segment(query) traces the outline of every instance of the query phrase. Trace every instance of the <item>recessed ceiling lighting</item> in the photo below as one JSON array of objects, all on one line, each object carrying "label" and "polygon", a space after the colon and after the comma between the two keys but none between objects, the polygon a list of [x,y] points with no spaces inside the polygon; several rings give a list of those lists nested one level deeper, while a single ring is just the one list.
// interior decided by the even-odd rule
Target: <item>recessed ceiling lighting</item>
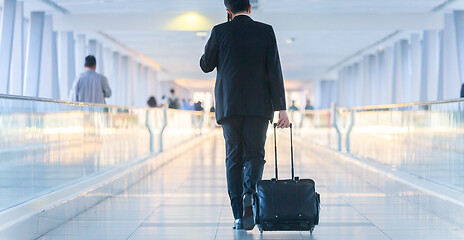
[{"label": "recessed ceiling lighting", "polygon": [[198,32],[197,31],[196,36],[201,37],[206,37],[208,35],[207,32]]},{"label": "recessed ceiling lighting", "polygon": [[295,38],[290,38],[286,40],[287,45],[288,44],[291,44],[295,42]]},{"label": "recessed ceiling lighting", "polygon": [[174,31],[203,31],[207,29],[211,29],[213,25],[212,21],[210,19],[203,15],[195,12],[188,12],[186,13],[185,13],[175,17],[166,24],[165,29],[165,30]]}]

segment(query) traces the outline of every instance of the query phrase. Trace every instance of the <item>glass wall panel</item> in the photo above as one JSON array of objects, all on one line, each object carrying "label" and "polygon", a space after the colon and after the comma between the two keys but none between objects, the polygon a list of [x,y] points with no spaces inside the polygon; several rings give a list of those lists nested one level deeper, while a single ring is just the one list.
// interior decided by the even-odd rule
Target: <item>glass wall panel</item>
[{"label": "glass wall panel", "polygon": [[[90,105],[0,95],[0,211],[61,188],[114,167],[121,163],[136,159],[150,154],[150,133],[147,126],[150,125],[154,135],[154,152],[158,151],[158,141],[164,119],[163,109],[131,108],[101,105]],[[208,132],[207,125],[200,121],[202,113],[171,110],[167,110],[167,127],[164,134],[165,150],[199,135],[200,130],[194,128],[204,127],[201,132]]]}]

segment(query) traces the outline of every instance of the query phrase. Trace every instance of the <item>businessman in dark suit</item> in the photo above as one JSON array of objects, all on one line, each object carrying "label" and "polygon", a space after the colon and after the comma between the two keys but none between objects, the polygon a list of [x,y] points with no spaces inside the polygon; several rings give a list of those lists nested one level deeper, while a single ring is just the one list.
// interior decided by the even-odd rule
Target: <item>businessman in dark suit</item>
[{"label": "businessman in dark suit", "polygon": [[252,20],[249,16],[251,12],[251,6],[248,0],[224,0],[231,21],[215,26],[205,48],[205,52],[200,61],[200,66],[204,72],[210,72],[217,68],[217,77],[215,87],[216,111],[216,119],[218,124],[222,125],[226,146],[227,185],[233,213],[235,218],[234,228],[250,230],[254,228],[253,214],[251,205],[256,183],[262,178],[265,161],[264,159],[265,153],[264,149],[269,121],[273,120],[274,112],[279,111],[278,127],[283,128],[289,127],[290,123],[286,111],[285,90],[276,40],[272,26]]}]

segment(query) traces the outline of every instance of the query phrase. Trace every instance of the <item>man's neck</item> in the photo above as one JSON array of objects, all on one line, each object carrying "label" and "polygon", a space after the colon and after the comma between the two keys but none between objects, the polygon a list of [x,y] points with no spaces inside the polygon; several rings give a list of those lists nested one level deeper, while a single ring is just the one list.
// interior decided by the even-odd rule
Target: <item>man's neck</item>
[{"label": "man's neck", "polygon": [[238,12],[232,15],[232,21],[236,16],[241,15],[249,15],[248,11],[241,11],[243,12]]}]

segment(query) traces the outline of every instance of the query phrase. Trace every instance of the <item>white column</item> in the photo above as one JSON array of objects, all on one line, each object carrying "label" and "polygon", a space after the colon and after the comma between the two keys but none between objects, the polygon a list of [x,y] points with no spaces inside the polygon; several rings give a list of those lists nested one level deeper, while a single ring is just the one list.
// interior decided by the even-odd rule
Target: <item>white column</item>
[{"label": "white column", "polygon": [[456,86],[461,86],[459,67],[458,53],[456,33],[456,27],[454,22],[454,18],[452,14],[445,14],[445,23],[443,39],[443,45],[444,75],[444,99],[452,99],[459,98],[460,92],[460,88]]},{"label": "white column", "polygon": [[378,72],[377,70],[378,86],[377,84],[378,89],[376,94],[378,95],[377,102],[376,104],[386,104],[386,69],[385,54],[385,50],[381,50],[377,52],[377,66]]},{"label": "white column", "polygon": [[400,64],[399,65],[400,57],[399,43],[397,42],[394,43],[393,52],[393,61],[394,59],[393,66],[393,72],[392,85],[390,86],[392,90],[391,94],[392,94],[391,98],[392,102],[390,103],[394,104],[398,103],[397,98],[398,100],[398,78],[400,78],[399,70]]},{"label": "white column", "polygon": [[411,97],[410,96],[410,101],[413,102],[419,102],[422,100],[420,99],[421,93],[421,88],[422,58],[422,51],[421,40],[419,34],[414,34],[411,38],[411,90],[409,93]]},{"label": "white column", "polygon": [[59,68],[58,63],[58,34],[57,32],[53,32],[52,39],[52,88],[52,98],[57,100],[60,99],[60,87],[58,69]]},{"label": "white column", "polygon": [[[438,67],[439,65],[438,61],[439,59],[438,52],[439,54],[438,43],[439,45],[438,36],[438,32],[435,30],[424,30],[423,42],[422,61],[422,65],[421,98],[421,102],[429,101],[433,101],[437,99],[438,77],[439,71]],[[422,93],[424,91],[425,95]]]},{"label": "white column", "polygon": [[136,101],[137,106],[143,107],[146,106],[146,102],[149,97],[150,91],[150,87],[146,73],[146,67],[139,63],[138,68],[140,79],[140,83],[136,83],[137,88],[136,93]]},{"label": "white column", "polygon": [[387,47],[385,50],[385,70],[386,68],[385,77],[385,87],[386,85],[385,92],[385,98],[386,104],[390,104],[394,103],[393,93],[394,91],[394,87],[393,89],[395,74],[394,76],[395,70],[395,59],[394,48],[392,47]]},{"label": "white column", "polygon": [[355,63],[354,66],[353,70],[354,84],[356,91],[356,93],[354,97],[354,106],[361,106],[364,104],[362,103],[363,97],[363,87],[361,75],[361,68],[360,63]]},{"label": "white column", "polygon": [[75,46],[76,52],[75,64],[76,74],[76,78],[80,74],[85,71],[84,62],[85,64],[86,51],[86,38],[84,34],[78,34],[76,38],[76,42]]},{"label": "white column", "polygon": [[[319,80],[315,80],[313,86],[314,102],[313,104],[315,109],[320,109],[322,104],[321,103],[321,81]],[[287,104],[289,104],[288,102]]]},{"label": "white column", "polygon": [[[340,87],[338,92],[337,93],[339,99],[338,104],[338,106],[343,107],[347,106],[346,105],[346,102],[344,98],[345,97],[344,90],[341,90],[347,87],[345,85],[346,78],[345,80],[346,75],[346,71],[347,67],[343,67],[342,69],[338,71],[338,82]],[[300,105],[303,106],[305,105]]]},{"label": "white column", "polygon": [[162,78],[160,77],[161,73],[158,71],[154,69],[152,69],[154,80],[155,78],[156,86],[156,91],[158,98],[159,99],[161,100],[163,93],[161,83]]},{"label": "white column", "polygon": [[21,95],[22,93],[24,77],[25,53],[25,49],[26,43],[24,33],[25,29],[24,24],[23,2],[17,2],[15,18],[14,41],[13,40],[12,58],[9,82],[9,94],[17,95]]},{"label": "white column", "polygon": [[27,58],[26,63],[25,79],[23,93],[27,96],[31,96],[35,97],[38,96],[41,64],[42,46],[45,14],[43,12],[31,12],[30,34],[28,44]]},{"label": "white column", "polygon": [[140,99],[145,97],[146,86],[141,72],[141,64],[137,62],[133,62],[133,78],[132,83],[133,85],[132,90],[133,98],[132,96],[133,101],[133,105],[131,106],[140,106]]},{"label": "white column", "polygon": [[326,106],[329,105],[328,100],[329,102],[329,97],[328,95],[329,91],[328,87],[328,82],[324,80],[323,80],[321,81],[320,82],[320,88],[319,92],[320,96],[320,107],[321,109],[325,109],[329,108]]},{"label": "white column", "polygon": [[[29,36],[30,20],[25,18],[23,18],[23,57],[24,64],[23,71],[23,84],[24,86],[25,76],[25,67],[27,59],[27,52]],[[23,91],[23,87],[21,90],[21,94]]]},{"label": "white column", "polygon": [[76,78],[75,61],[75,53],[73,32],[58,32],[58,67],[59,85],[60,99],[67,100],[71,89]]},{"label": "white column", "polygon": [[120,98],[119,105],[127,106],[128,105],[127,98],[128,85],[129,69],[129,61],[128,56],[122,56],[121,61],[120,69],[121,69],[121,76],[119,80],[118,94],[119,100]]},{"label": "white column", "polygon": [[109,80],[110,88],[111,86],[113,94],[112,97],[108,100],[108,104],[119,105],[121,101],[119,92],[121,75],[120,56],[118,52],[113,52],[112,55],[112,61],[111,74]]},{"label": "white column", "polygon": [[438,62],[439,60],[438,67],[438,79],[437,96],[437,100],[441,101],[442,100],[444,99],[444,56],[443,51],[444,53],[444,35],[443,31],[440,31],[439,34],[439,47]]},{"label": "white column", "polygon": [[330,108],[332,103],[337,103],[337,90],[338,90],[337,86],[338,86],[337,82],[333,80],[329,80],[328,83],[329,86],[328,89],[329,102],[328,100],[329,105],[328,108]]},{"label": "white column", "polygon": [[155,95],[154,92],[155,88],[154,87],[154,82],[151,81],[150,76],[150,72],[149,67],[145,66],[142,71],[144,72],[144,74],[147,86],[147,93],[146,98],[143,102],[144,106],[146,106],[146,102],[148,99],[150,97]]},{"label": "white column", "polygon": [[369,77],[369,61],[368,56],[364,56],[362,60],[361,67],[362,65],[361,77],[360,92],[362,95],[362,106],[366,106],[371,104],[371,85]]},{"label": "white column", "polygon": [[400,51],[401,57],[400,55],[401,63],[401,75],[400,82],[398,82],[401,89],[401,94],[398,95],[398,101],[399,103],[403,103],[410,102],[411,83],[410,74],[410,56],[409,58],[410,53],[410,49],[409,45],[408,40],[401,40],[399,44],[400,44]]},{"label": "white column", "polygon": [[143,107],[146,105],[145,103],[149,96],[150,87],[148,83],[148,80],[146,74],[145,68],[140,62],[137,66],[138,76],[139,74],[139,81],[141,82],[136,82],[136,94],[135,92],[136,98],[137,103],[136,101],[137,106]]},{"label": "white column", "polygon": [[90,41],[89,39],[88,51],[88,55],[91,55],[96,56],[97,54],[97,41],[95,39],[91,39]]},{"label": "white column", "polygon": [[112,78],[112,62],[113,58],[111,49],[109,48],[104,48],[103,53],[103,59],[104,59],[102,72],[109,80],[110,84],[112,83],[110,78]]},{"label": "white column", "polygon": [[464,11],[455,11],[454,14],[454,20],[456,32],[457,45],[458,51],[459,66],[460,76],[460,84],[464,83]]},{"label": "white column", "polygon": [[52,17],[48,15],[45,16],[44,25],[42,47],[41,66],[39,86],[39,92],[38,96],[44,98],[53,98],[53,67],[52,69],[53,58],[52,53],[53,55],[53,34]]},{"label": "white column", "polygon": [[97,58],[97,72],[101,74],[104,74],[104,67],[106,63],[105,62],[104,53],[103,44],[99,42],[97,42],[97,48],[95,57]]},{"label": "white column", "polygon": [[128,73],[126,81],[126,86],[127,86],[125,94],[126,94],[126,106],[134,106],[134,89],[135,75],[134,77],[135,69],[135,65],[134,61],[132,57],[129,57],[128,62]]},{"label": "white column", "polygon": [[14,32],[16,8],[16,0],[4,0],[3,10],[2,15],[2,25],[0,29],[1,30],[0,49],[0,93],[4,94],[8,94],[12,55]]},{"label": "white column", "polygon": [[370,86],[370,90],[369,90],[371,97],[370,101],[369,102],[370,105],[378,105],[379,103],[379,94],[380,90],[379,87],[378,70],[377,66],[378,67],[376,55],[369,55],[368,58],[368,67],[369,65],[368,71],[368,75]]},{"label": "white column", "polygon": [[408,44],[407,40],[401,40],[395,43],[395,63],[394,70],[395,70],[394,74],[393,95],[392,97],[395,103],[403,103],[408,101],[407,96],[408,91],[410,83],[409,77]]},{"label": "white column", "polygon": [[454,22],[454,18],[452,14],[445,14],[445,27],[443,31],[443,99],[450,99],[459,98],[460,89],[458,86],[462,85],[461,84],[459,73],[459,68],[458,51],[456,37],[456,30]]},{"label": "white column", "polygon": [[355,105],[354,101],[356,92],[357,92],[355,80],[354,75],[354,69],[353,65],[351,65],[347,67],[346,72],[346,80],[345,85],[347,88],[346,92],[344,89],[340,89],[340,91],[345,91],[344,96],[345,94],[346,106],[349,107],[354,107]]}]

